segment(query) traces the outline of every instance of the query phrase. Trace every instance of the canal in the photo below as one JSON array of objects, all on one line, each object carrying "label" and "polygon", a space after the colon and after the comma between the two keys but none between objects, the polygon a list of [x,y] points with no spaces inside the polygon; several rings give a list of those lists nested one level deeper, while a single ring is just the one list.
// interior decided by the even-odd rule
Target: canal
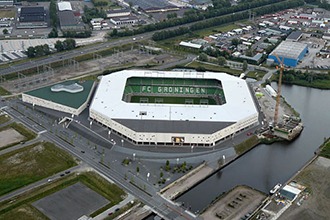
[{"label": "canal", "polygon": [[304,125],[304,129],[301,135],[292,143],[277,143],[270,145],[260,145],[226,167],[213,175],[181,196],[177,200],[184,203],[186,207],[191,207],[191,211],[196,213],[202,210],[210,204],[215,198],[231,189],[237,185],[247,185],[264,192],[268,193],[271,188],[279,182],[284,183],[312,158],[315,150],[323,143],[324,137],[330,137],[329,129],[330,125],[330,91],[294,86],[283,85],[282,90],[282,94],[288,103],[300,113]]}]

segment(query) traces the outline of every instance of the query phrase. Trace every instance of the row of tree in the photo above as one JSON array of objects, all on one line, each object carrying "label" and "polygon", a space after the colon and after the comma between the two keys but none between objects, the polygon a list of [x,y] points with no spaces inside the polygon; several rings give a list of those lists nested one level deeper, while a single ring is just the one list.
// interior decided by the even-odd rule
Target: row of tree
[{"label": "row of tree", "polygon": [[55,0],[51,0],[50,3],[49,11],[50,15],[50,22],[52,29],[53,30],[49,33],[48,37],[53,38],[58,37],[58,33],[57,30],[59,23],[58,17],[57,15],[57,11],[56,2]]},{"label": "row of tree", "polygon": [[33,47],[32,46],[27,48],[27,49],[26,53],[29,58],[39,57],[47,55],[49,55],[51,52],[48,44],[43,44],[45,45],[40,45]]},{"label": "row of tree", "polygon": [[161,30],[167,28],[190,23],[216,17],[234,13],[267,5],[285,1],[286,0],[253,0],[249,2],[239,3],[238,5],[232,6],[225,4],[228,7],[210,8],[204,12],[197,10],[192,9],[186,12],[182,18],[174,18],[153,24],[145,25],[133,30],[128,30],[116,33],[116,35],[112,34],[112,36],[118,36],[120,37],[125,36],[129,36],[143,33],[157,30]]},{"label": "row of tree", "polygon": [[[176,29],[168,30],[161,31],[154,33],[152,39],[156,41],[162,40],[180,35],[198,30],[216,26],[248,18],[250,14],[246,11],[237,13],[226,15],[198,22],[194,24],[189,27],[181,28],[181,27]],[[258,15],[266,14],[271,13],[289,8],[292,8],[300,6],[304,4],[304,0],[288,0],[283,2],[277,3],[256,8],[253,11]]]},{"label": "row of tree", "polygon": [[[34,47],[31,46],[27,48],[26,53],[29,58],[32,58],[39,57],[51,54],[51,52],[50,48],[48,44],[43,44],[45,45],[38,45]],[[75,48],[76,48],[76,43],[74,39],[67,39],[63,41],[58,41],[57,40],[54,46],[58,53],[59,52],[67,50],[71,50]]]},{"label": "row of tree", "polygon": [[57,40],[54,46],[58,53],[59,52],[67,50],[71,50],[76,48],[76,41],[73,39],[67,39],[63,41],[58,40],[58,42]]},{"label": "row of tree", "polygon": [[[311,83],[312,82],[315,80],[330,80],[330,75],[328,74],[318,74],[306,72],[298,71],[296,71],[292,69],[288,70],[284,70],[283,73],[283,77],[282,79],[284,83],[291,83],[296,80],[299,80]],[[278,73],[277,75],[279,75]]]}]

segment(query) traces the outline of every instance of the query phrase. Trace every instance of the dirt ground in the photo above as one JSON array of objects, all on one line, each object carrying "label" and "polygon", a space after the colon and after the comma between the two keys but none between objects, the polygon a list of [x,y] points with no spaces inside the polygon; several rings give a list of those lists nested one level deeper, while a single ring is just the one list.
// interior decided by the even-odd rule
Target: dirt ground
[{"label": "dirt ground", "polygon": [[24,140],[25,137],[18,132],[14,129],[11,128],[0,132],[0,148],[4,147],[10,144]]},{"label": "dirt ground", "polygon": [[29,77],[22,77],[16,80],[3,82],[0,86],[1,86],[12,93],[19,93],[42,87],[51,84],[84,75],[95,74],[101,74],[105,70],[110,68],[124,66],[124,65],[131,66],[143,66],[147,64],[159,64],[165,62],[172,62],[178,59],[176,56],[169,54],[163,53],[165,54],[155,55],[139,51],[137,50],[128,50],[130,51],[120,52],[109,56],[78,63],[74,64],[68,60],[63,60],[63,67],[54,70],[53,74],[50,74],[50,71],[42,73]]},{"label": "dirt ground", "polygon": [[330,219],[330,160],[323,157],[318,157],[317,159],[299,173],[293,180],[301,184],[307,186],[307,190],[312,192],[302,197],[303,196],[298,197],[292,206],[288,209],[280,216],[279,220],[325,220]]},{"label": "dirt ground", "polygon": [[215,203],[206,210],[201,216],[204,220],[238,220],[245,216],[246,216],[253,212],[261,203],[267,196],[260,192],[246,186],[238,186],[229,192]]}]

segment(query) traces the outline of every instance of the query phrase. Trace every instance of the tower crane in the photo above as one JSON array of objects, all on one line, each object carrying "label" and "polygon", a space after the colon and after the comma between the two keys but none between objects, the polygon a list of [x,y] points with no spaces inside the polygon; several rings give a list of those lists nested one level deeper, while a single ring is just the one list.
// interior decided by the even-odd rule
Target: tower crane
[{"label": "tower crane", "polygon": [[280,66],[279,69],[280,67],[280,73],[278,83],[278,90],[276,98],[276,102],[274,118],[274,126],[276,126],[278,122],[278,116],[280,101],[281,93],[282,79],[284,67],[283,63],[284,59],[285,58],[281,59],[283,60],[281,61],[276,53],[274,53],[274,54],[278,61]]}]

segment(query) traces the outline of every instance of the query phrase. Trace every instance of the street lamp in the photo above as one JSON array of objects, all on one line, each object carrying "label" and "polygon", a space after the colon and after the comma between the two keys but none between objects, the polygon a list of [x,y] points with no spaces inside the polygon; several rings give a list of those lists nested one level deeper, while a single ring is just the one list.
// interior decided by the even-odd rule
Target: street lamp
[{"label": "street lamp", "polygon": [[109,130],[108,133],[108,139],[109,139],[111,134],[111,130]]},{"label": "street lamp", "polygon": [[134,152],[133,154],[133,161],[135,161],[135,158],[136,154]]},{"label": "street lamp", "polygon": [[124,146],[124,141],[125,140],[121,139],[122,147]]},{"label": "street lamp", "polygon": [[191,148],[191,152],[193,152],[194,145],[192,145]]},{"label": "street lamp", "polygon": [[90,121],[90,128],[91,130],[92,122],[92,121]]},{"label": "street lamp", "polygon": [[147,181],[149,181],[150,173],[147,173]]},{"label": "street lamp", "polygon": [[179,160],[181,159],[178,158],[176,159],[177,165],[179,164]]}]

